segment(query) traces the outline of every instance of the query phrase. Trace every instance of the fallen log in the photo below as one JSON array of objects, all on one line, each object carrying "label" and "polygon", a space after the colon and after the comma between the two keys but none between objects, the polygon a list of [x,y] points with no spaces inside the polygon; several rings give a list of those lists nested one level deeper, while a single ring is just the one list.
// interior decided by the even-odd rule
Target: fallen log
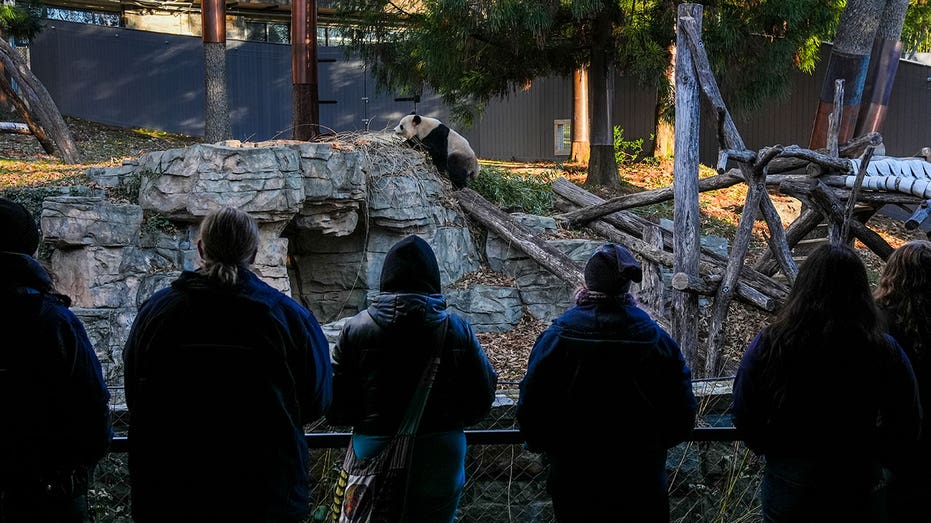
[{"label": "fallen log", "polygon": [[564,281],[574,287],[581,287],[584,282],[582,270],[571,258],[536,237],[531,230],[512,219],[508,214],[489,202],[476,192],[470,189],[465,188],[454,192],[461,206],[474,218],[490,230],[507,240],[520,249],[532,259]]},{"label": "fallen log", "polygon": [[[581,224],[621,210],[645,206],[672,200],[674,196],[674,189],[672,185],[668,187],[621,196],[610,199],[600,204],[582,208],[572,212],[556,216],[556,219],[568,225]],[[740,183],[743,179],[735,169],[723,174],[715,175],[699,180],[698,185],[699,192],[721,189]]]},{"label": "fallen log", "polygon": [[[676,273],[672,279],[672,287],[678,290],[694,292],[701,295],[712,296],[716,294],[721,281],[721,275],[712,275],[706,278],[699,278],[693,277],[684,273]],[[737,296],[744,302],[752,304],[765,311],[770,312],[774,312],[779,305],[777,301],[771,297],[764,294],[749,286],[745,286],[742,282],[738,282],[738,289]]]},{"label": "fallen log", "polygon": [[[529,257],[571,286],[579,288],[585,284],[582,269],[568,256],[536,237],[531,230],[514,220],[506,213],[471,189],[463,188],[455,193],[460,204],[471,216],[490,230],[520,249]],[[647,305],[641,303],[640,307],[644,310],[664,329],[669,330],[668,322]]]}]

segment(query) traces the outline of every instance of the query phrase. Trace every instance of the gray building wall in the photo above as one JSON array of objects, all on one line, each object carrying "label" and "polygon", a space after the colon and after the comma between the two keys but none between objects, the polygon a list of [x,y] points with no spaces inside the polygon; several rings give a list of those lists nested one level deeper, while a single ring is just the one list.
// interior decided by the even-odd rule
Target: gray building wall
[{"label": "gray building wall", "polygon": [[[201,38],[64,22],[52,20],[31,45],[32,67],[64,114],[112,125],[149,128],[198,136],[203,134],[204,94],[204,62]],[[565,159],[554,154],[554,120],[572,119],[572,89],[571,78],[548,77],[535,80],[530,88],[492,102],[471,129],[449,121],[449,112],[435,93],[425,92],[416,108],[418,112],[444,120],[465,135],[481,158],[524,161]],[[233,139],[254,141],[290,137],[291,107],[290,45],[229,40],[227,70]],[[398,94],[380,91],[360,60],[345,56],[342,48],[320,47],[317,55],[323,60],[319,65],[319,94],[321,101],[335,101],[320,106],[321,127],[334,131],[381,130],[390,128],[415,107],[413,103],[396,101]],[[795,73],[793,93],[788,99],[771,101],[749,118],[738,120],[738,127],[749,149],[776,144],[807,146],[826,64],[824,60],[814,75]],[[931,143],[931,67],[904,61],[900,64],[883,133],[888,155],[910,156]],[[648,138],[654,127],[655,92],[640,87],[629,77],[616,77],[613,104],[614,124],[624,129],[625,139]],[[704,113],[699,155],[704,163],[714,165],[717,155],[715,125],[709,114]]]}]

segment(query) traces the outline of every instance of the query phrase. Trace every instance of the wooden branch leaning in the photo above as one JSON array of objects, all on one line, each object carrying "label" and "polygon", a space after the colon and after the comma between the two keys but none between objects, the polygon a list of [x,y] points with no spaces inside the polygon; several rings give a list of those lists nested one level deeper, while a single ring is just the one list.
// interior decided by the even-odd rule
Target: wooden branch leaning
[{"label": "wooden branch leaning", "polygon": [[839,241],[846,243],[850,227],[850,222],[853,218],[854,209],[858,200],[858,195],[875,149],[873,146],[869,146],[865,151],[860,161],[860,165],[854,183],[847,201],[841,229]]},{"label": "wooden branch leaning", "polygon": [[[748,186],[744,209],[739,221],[728,263],[712,307],[704,374],[712,377],[720,372],[720,356],[724,343],[724,324],[749,245],[757,209],[763,209],[770,231],[782,229],[781,220],[770,208],[771,202],[764,204],[764,199],[769,199],[766,189],[765,163],[759,161],[766,158],[766,163],[775,156],[767,151],[758,157],[758,162],[752,169],[747,163],[740,163],[740,170]],[[727,110],[700,39],[700,31],[695,21],[683,20],[682,25],[687,38],[687,43],[695,64],[700,85],[718,115],[722,139],[721,148],[726,149],[742,150],[746,148],[733,120]],[[795,277],[792,268],[795,262],[786,262],[785,257],[792,259],[785,245],[778,245],[776,241],[771,244],[778,253],[790,277]]]},{"label": "wooden branch leaning", "polygon": [[581,287],[584,282],[582,270],[571,258],[537,238],[529,229],[515,221],[508,215],[474,191],[470,189],[463,189],[454,192],[460,204],[470,215],[489,229],[519,248],[531,258],[558,277],[572,286]]},{"label": "wooden branch leaning", "polygon": [[[793,182],[786,182],[780,186],[780,192],[808,201],[830,220],[839,223],[843,220],[844,208],[829,188],[816,179],[812,184],[804,184]],[[886,261],[894,250],[882,237],[858,221],[852,220],[850,224],[850,229],[854,237],[858,239],[872,251]]]},{"label": "wooden branch leaning", "polygon": [[[877,146],[882,144],[882,136],[876,132],[871,132],[854,139],[847,143],[839,146],[838,151],[839,155],[843,157],[855,157],[861,155],[865,148],[870,145]],[[800,169],[806,167],[809,162],[805,158],[787,157],[780,157],[772,161],[769,166],[769,171],[771,175]],[[827,149],[821,149],[815,152],[823,154],[827,154]]]},{"label": "wooden branch leaning", "polygon": [[838,142],[839,127],[843,117],[844,79],[835,79],[835,88],[833,102],[833,109],[828,118],[829,123],[827,133],[826,147],[828,156],[839,157]]},{"label": "wooden branch leaning", "polygon": [[[671,268],[674,266],[672,250],[671,234],[663,234],[664,247],[658,247],[640,239],[646,229],[657,226],[656,224],[629,212],[621,211],[588,223],[587,227],[613,241],[624,245],[644,258]],[[781,283],[767,277],[748,267],[743,267],[740,274],[741,278],[737,285],[737,296],[743,301],[768,312],[775,310],[787,296],[790,289]],[[553,189],[556,194],[574,206],[593,205],[602,199],[561,177],[553,182]],[[702,246],[699,267],[699,272],[717,287],[720,278],[719,274],[726,268],[728,258]]]},{"label": "wooden branch leaning", "polygon": [[[74,164],[81,162],[81,156],[69,129],[65,123],[55,103],[43,85],[28,68],[23,59],[6,41],[0,38],[0,88],[9,98],[25,121],[30,130],[48,154],[58,154],[65,163]],[[19,91],[13,91],[10,79],[19,86]]]},{"label": "wooden branch leaning", "polygon": [[[823,215],[812,209],[809,205],[798,218],[789,225],[785,232],[786,239],[786,243],[789,249],[793,248],[816,227],[820,224],[823,219]],[[755,268],[764,274],[769,276],[775,273],[779,266],[773,259],[773,251],[770,250],[763,253],[757,261]]]},{"label": "wooden branch leaning", "polygon": [[[674,186],[669,186],[663,188],[616,197],[599,204],[581,208],[575,211],[556,216],[556,219],[568,225],[581,224],[621,210],[640,207],[673,200],[674,196]],[[721,189],[729,187],[739,183],[744,180],[735,169],[726,173],[708,177],[698,181],[699,192]]]},{"label": "wooden branch leaning", "polygon": [[786,157],[798,158],[817,165],[829,171],[845,174],[850,174],[853,170],[852,164],[848,159],[832,157],[809,149],[804,149],[797,146],[788,146],[783,149],[781,156]]}]

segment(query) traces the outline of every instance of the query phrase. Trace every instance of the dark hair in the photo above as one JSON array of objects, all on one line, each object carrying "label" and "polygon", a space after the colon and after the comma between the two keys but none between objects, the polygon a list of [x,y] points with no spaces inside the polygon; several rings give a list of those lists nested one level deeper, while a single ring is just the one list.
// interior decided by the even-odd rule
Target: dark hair
[{"label": "dark hair", "polygon": [[[761,354],[767,373],[770,391],[778,401],[782,400],[789,371],[805,365],[804,357],[814,355],[819,351],[832,351],[840,347],[854,352],[858,347],[874,347],[886,344],[878,310],[873,300],[864,264],[856,253],[847,246],[827,245],[814,250],[803,263],[789,297],[775,319],[765,331]],[[857,358],[852,352],[848,357]]]},{"label": "dark hair", "polygon": [[238,268],[247,268],[254,260],[258,247],[258,227],[254,219],[245,212],[229,207],[224,207],[218,211],[208,214],[200,225],[200,233],[203,244],[203,270],[211,278],[225,285],[235,285],[238,279]]},{"label": "dark hair", "polygon": [[931,241],[917,240],[908,242],[896,249],[887,261],[875,293],[875,299],[879,305],[893,312],[895,316],[892,320],[913,343],[910,349],[915,355],[921,354],[924,348],[924,342],[931,342],[931,326],[928,321],[931,317]]}]

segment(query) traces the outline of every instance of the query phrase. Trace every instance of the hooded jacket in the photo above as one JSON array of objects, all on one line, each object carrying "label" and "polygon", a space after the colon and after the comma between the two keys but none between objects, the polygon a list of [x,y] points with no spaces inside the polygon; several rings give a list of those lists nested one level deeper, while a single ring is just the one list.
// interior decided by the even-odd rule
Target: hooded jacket
[{"label": "hooded jacket", "polygon": [[558,318],[538,337],[530,356],[527,372],[520,385],[517,419],[529,450],[548,453],[551,457],[574,456],[592,445],[591,434],[579,427],[600,426],[608,419],[631,420],[621,431],[611,435],[611,458],[641,456],[646,460],[687,439],[693,427],[696,411],[689,370],[676,343],[644,311],[633,305],[626,305],[621,298],[603,303],[575,306]]},{"label": "hooded jacket", "polygon": [[460,430],[481,420],[489,412],[493,401],[497,378],[469,324],[459,316],[447,312],[445,298],[440,295],[383,293],[376,296],[369,308],[346,322],[333,352],[334,384],[334,403],[327,416],[330,423],[337,425],[351,425],[358,434],[387,435],[396,432],[431,354],[437,330],[448,320],[448,326],[438,371],[420,425],[420,433]]},{"label": "hooded jacket", "polygon": [[233,287],[220,286],[198,272],[184,272],[169,288],[158,292],[141,306],[124,350],[126,399],[131,414],[129,462],[135,521],[204,521],[230,518],[237,521],[297,521],[308,514],[308,455],[302,426],[322,416],[331,400],[331,373],[326,340],[315,318],[290,298],[266,284],[248,270],[240,269],[238,283]]},{"label": "hooded jacket", "polygon": [[4,420],[0,434],[0,489],[10,484],[21,486],[55,474],[93,465],[105,455],[111,439],[109,396],[98,359],[80,321],[68,308],[70,299],[54,293],[48,274],[33,257],[21,254],[2,252],[0,256],[0,328],[6,338],[0,346],[0,419]]}]

